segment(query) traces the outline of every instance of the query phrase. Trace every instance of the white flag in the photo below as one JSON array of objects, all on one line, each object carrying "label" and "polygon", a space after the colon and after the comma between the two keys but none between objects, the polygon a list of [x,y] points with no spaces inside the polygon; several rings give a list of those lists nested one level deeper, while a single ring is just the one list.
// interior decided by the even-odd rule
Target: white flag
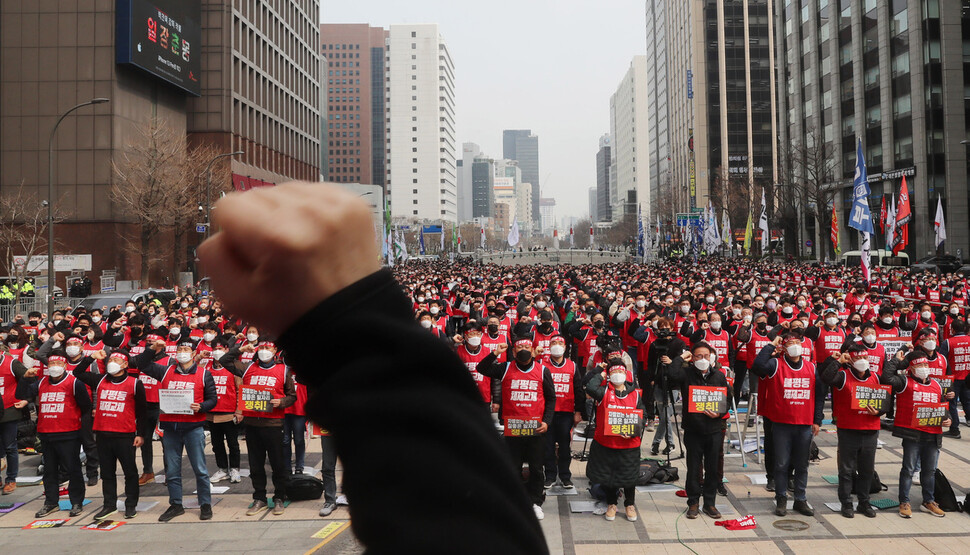
[{"label": "white flag", "polygon": [[480,248],[485,249],[486,243],[486,234],[485,230],[484,225],[481,225],[480,230]]},{"label": "white flag", "polygon": [[945,242],[946,238],[944,215],[941,198],[938,196],[938,205],[934,223],[936,235],[935,238],[935,242],[937,249]]},{"label": "white flag", "polygon": [[440,236],[440,252],[444,254],[445,246],[445,231],[444,233],[445,226],[443,222],[442,226],[442,230]]},{"label": "white flag", "polygon": [[553,235],[553,248],[557,250],[560,248],[559,243],[558,229],[554,228]]},{"label": "white flag", "polygon": [[891,252],[895,236],[896,224],[896,215],[895,196],[892,194],[891,205],[888,210],[886,226],[886,235],[885,239],[886,243],[886,250]]},{"label": "white flag", "polygon": [[763,187],[762,194],[762,203],[758,226],[762,233],[761,245],[762,253],[767,254],[770,236],[768,222],[765,190]]},{"label": "white flag", "polygon": [[571,225],[570,230],[569,238],[570,242],[570,248],[574,248],[575,247],[573,227]]},{"label": "white flag", "polygon": [[515,216],[508,235],[507,240],[509,245],[513,247],[518,244],[520,239],[519,230],[519,226],[517,220],[517,216]]}]

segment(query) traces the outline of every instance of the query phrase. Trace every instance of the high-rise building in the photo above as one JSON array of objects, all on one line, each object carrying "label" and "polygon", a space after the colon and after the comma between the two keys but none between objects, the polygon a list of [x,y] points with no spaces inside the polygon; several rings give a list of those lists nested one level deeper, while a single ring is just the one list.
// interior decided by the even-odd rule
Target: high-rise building
[{"label": "high-rise building", "polygon": [[[326,122],[322,139],[328,179],[335,182],[383,185],[385,180],[385,54],[388,31],[363,24],[321,24],[321,54],[327,59],[327,82],[325,86],[326,110]],[[345,73],[352,74],[345,80]]]},{"label": "high-rise building", "polygon": [[[711,195],[717,200],[727,182],[740,180],[753,186],[752,191],[777,182],[777,113],[773,72],[775,56],[770,7],[778,0],[699,0],[666,3],[667,70],[668,88],[668,122],[671,163],[670,178],[674,212],[683,212],[706,206]],[[732,222],[745,219],[735,212]]]},{"label": "high-rise building", "polygon": [[386,85],[387,172],[388,201],[392,217],[432,221],[458,222],[458,208],[455,121],[455,85],[454,64],[436,24],[391,25],[385,61],[387,69]]},{"label": "high-rise building", "polygon": [[[522,182],[531,184],[532,189],[530,205],[539,207],[541,187],[539,171],[539,137],[532,134],[532,130],[504,130],[503,135],[503,157],[510,160],[516,160],[522,173]],[[540,224],[538,211],[530,215],[529,221],[531,221],[535,229],[539,228]]]},{"label": "high-rise building", "polygon": [[597,178],[597,201],[595,210],[591,211],[591,220],[595,222],[607,222],[611,221],[612,206],[610,200],[610,188],[611,184],[610,173],[612,164],[611,143],[611,138],[609,134],[605,134],[600,138],[599,147],[596,158]]},{"label": "high-rise building", "polygon": [[[320,174],[320,104],[321,60],[319,49],[319,0],[283,0],[270,8],[255,0],[204,0],[200,2],[157,0],[150,2],[1,2],[0,7],[0,66],[3,93],[0,123],[0,195],[19,188],[40,200],[48,200],[48,177],[53,178],[55,208],[64,219],[55,226],[55,254],[91,254],[90,276],[95,277],[103,270],[116,270],[119,281],[140,278],[140,255],[123,247],[124,241],[105,238],[136,238],[138,220],[111,198],[112,186],[119,181],[111,162],[119,162],[133,145],[139,144],[154,121],[191,145],[216,144],[224,154],[239,150],[245,153],[222,163],[231,165],[235,186],[247,189],[253,181],[265,186],[293,179],[316,181]],[[174,266],[171,232],[158,234],[151,243],[156,261],[144,286],[161,285]],[[54,176],[48,176],[48,136],[60,116],[73,107],[97,97],[110,98],[110,103],[80,108],[62,121],[54,139]],[[193,218],[185,235],[189,248],[198,241]]]},{"label": "high-rise building", "polygon": [[472,195],[473,203],[472,212],[473,218],[493,218],[495,198],[494,192],[495,184],[495,166],[494,161],[480,154],[472,163]]},{"label": "high-rise building", "polygon": [[598,192],[596,187],[588,189],[588,202],[590,218],[591,222],[595,222],[595,218],[592,215],[596,213],[598,204]]},{"label": "high-rise building", "polygon": [[[898,198],[902,177],[906,176],[912,210],[909,254],[919,257],[935,251],[933,226],[938,198],[943,198],[947,228],[945,249],[955,254],[959,248],[966,254],[970,237],[968,194],[968,147],[963,143],[970,132],[970,109],[965,91],[970,82],[970,71],[964,62],[964,53],[970,44],[970,9],[966,2],[899,0],[891,2],[835,0],[805,0],[800,7],[789,3],[776,7],[775,34],[781,52],[785,52],[778,96],[783,123],[780,127],[781,144],[824,145],[825,152],[833,161],[833,182],[838,185],[835,200],[843,230],[843,251],[858,246],[858,233],[844,231],[849,220],[858,141],[862,140],[872,195],[873,219],[877,219],[883,196]],[[877,225],[876,245],[886,242]],[[805,226],[812,228],[810,215]]]},{"label": "high-rise building", "polygon": [[513,218],[517,216],[517,203],[515,185],[515,176],[505,177],[497,175],[494,180],[495,188],[494,194],[496,206],[496,214],[493,223],[493,230],[497,233],[507,232]]},{"label": "high-rise building", "polygon": [[555,217],[556,200],[553,198],[541,198],[540,202],[541,232],[543,236],[551,237],[556,224]]},{"label": "high-rise building", "polygon": [[472,221],[473,217],[472,176],[472,165],[474,161],[481,153],[481,149],[479,145],[469,142],[462,145],[462,157],[457,161],[458,171],[457,187],[458,207],[458,219],[459,223],[464,223]]},{"label": "high-rise building", "polygon": [[636,217],[639,204],[643,214],[649,216],[651,209],[650,200],[649,145],[647,99],[648,80],[646,56],[634,56],[629,69],[610,100],[611,125],[611,180],[615,176],[615,181],[611,182],[610,198],[611,206],[611,220],[615,223],[622,221],[626,215]]},{"label": "high-rise building", "polygon": [[668,122],[667,33],[667,0],[646,0],[646,12],[647,40],[646,49],[647,73],[651,80],[651,86],[647,86],[647,121],[649,144],[649,194],[651,209],[654,214],[663,214],[664,208],[660,206],[660,188],[670,191],[670,139]]}]

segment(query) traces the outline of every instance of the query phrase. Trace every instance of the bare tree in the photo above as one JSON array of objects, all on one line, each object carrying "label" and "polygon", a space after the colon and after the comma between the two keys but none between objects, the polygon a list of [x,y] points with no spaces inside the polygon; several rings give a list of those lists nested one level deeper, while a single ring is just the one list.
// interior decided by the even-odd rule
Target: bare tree
[{"label": "bare tree", "polygon": [[[3,259],[10,269],[15,282],[15,305],[19,302],[24,283],[31,270],[30,265],[31,258],[39,253],[43,247],[47,247],[48,219],[47,205],[34,194],[27,193],[22,183],[16,189],[0,196],[0,246],[3,252]],[[24,264],[15,264],[14,259],[19,256],[24,256]],[[53,292],[53,284],[49,284],[48,290]],[[55,213],[55,222],[60,220]]]},{"label": "bare tree", "polygon": [[794,144],[792,163],[794,176],[793,183],[795,190],[802,201],[806,219],[810,214],[815,220],[816,235],[814,238],[815,244],[820,246],[816,250],[818,260],[824,259],[824,250],[819,239],[830,220],[829,206],[835,196],[834,178],[835,162],[831,143],[827,143],[822,135],[813,128],[808,131],[804,144]]},{"label": "bare tree", "polygon": [[[589,230],[592,224],[591,219],[581,219],[573,227],[575,247],[583,249],[590,247],[590,239]],[[593,238],[595,242],[597,239]]]}]

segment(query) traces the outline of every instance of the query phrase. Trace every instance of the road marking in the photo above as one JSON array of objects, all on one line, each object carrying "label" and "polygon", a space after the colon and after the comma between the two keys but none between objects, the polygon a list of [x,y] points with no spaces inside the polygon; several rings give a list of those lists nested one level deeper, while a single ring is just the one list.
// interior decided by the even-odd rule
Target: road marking
[{"label": "road marking", "polygon": [[330,523],[312,536],[314,538],[318,538],[324,540],[306,552],[305,555],[310,555],[316,552],[325,545],[337,537],[350,526],[350,521],[336,521]]}]

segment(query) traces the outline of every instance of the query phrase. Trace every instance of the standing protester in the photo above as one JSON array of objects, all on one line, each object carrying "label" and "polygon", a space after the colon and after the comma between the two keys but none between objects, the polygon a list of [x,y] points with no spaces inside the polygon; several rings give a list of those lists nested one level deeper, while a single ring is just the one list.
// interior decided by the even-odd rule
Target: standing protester
[{"label": "standing protester", "polygon": [[61,466],[65,469],[69,478],[68,492],[71,504],[70,517],[81,515],[85,489],[80,459],[81,439],[80,435],[82,414],[91,411],[92,406],[87,387],[73,376],[66,373],[66,359],[62,356],[49,356],[48,361],[47,375],[37,380],[38,367],[27,370],[17,384],[16,398],[20,400],[17,408],[23,408],[29,399],[38,398],[38,416],[37,431],[44,448],[43,454],[44,468],[43,478],[45,497],[44,506],[35,514],[36,518],[42,518],[59,510],[58,502]]},{"label": "standing protester", "polygon": [[[733,398],[733,392],[729,386],[725,374],[713,368],[714,364],[711,359],[717,356],[715,349],[705,342],[701,341],[694,344],[690,351],[673,360],[667,373],[668,388],[680,388],[683,401],[683,423],[687,460],[687,473],[686,486],[688,509],[686,515],[688,519],[696,519],[699,514],[698,508],[699,500],[703,497],[703,513],[714,519],[720,519],[721,515],[715,505],[722,474],[719,468],[726,424],[723,417],[728,412],[727,401],[722,412],[706,410],[702,413],[691,413],[688,409],[691,399],[689,392],[690,386],[712,387],[725,387],[726,399]],[[685,368],[684,363],[690,364]]]},{"label": "standing protester", "polygon": [[[125,491],[125,519],[136,518],[139,495],[138,473],[135,461],[135,448],[142,445],[145,434],[143,419],[146,409],[144,387],[141,381],[127,373],[129,358],[125,351],[113,351],[109,357],[103,350],[88,355],[73,371],[73,376],[84,383],[94,391],[93,406],[93,429],[97,436],[104,506],[95,516],[94,520],[103,520],[117,511],[117,491],[116,470],[119,462],[123,472]],[[87,370],[90,364],[107,359],[106,374],[97,374]]]},{"label": "standing protester", "polygon": [[456,335],[453,339],[457,346],[457,353],[463,364],[467,367],[481,394],[484,403],[497,410],[498,402],[501,396],[500,387],[500,382],[484,376],[477,371],[477,365],[492,351],[482,345],[484,336],[481,327],[477,321],[469,320],[462,328],[462,335]]},{"label": "standing protester", "polygon": [[659,416],[659,424],[656,429],[652,444],[651,455],[658,455],[661,439],[666,439],[666,444],[663,450],[663,454],[669,454],[674,448],[674,433],[671,421],[674,409],[669,399],[669,389],[665,382],[666,378],[666,372],[673,360],[681,356],[686,348],[685,343],[675,334],[672,321],[667,318],[661,318],[657,323],[657,338],[651,345],[648,352],[645,376],[640,379],[640,383],[650,383],[654,385],[654,397],[653,401],[657,407],[656,412]]},{"label": "standing protester", "polygon": [[[191,414],[160,413],[160,423],[170,507],[159,517],[159,522],[167,522],[185,513],[182,503],[182,453],[184,448],[194,472],[200,508],[200,520],[210,520],[212,516],[210,483],[204,455],[205,441],[203,428],[207,413],[217,405],[216,387],[212,375],[197,365],[193,352],[194,344],[190,339],[177,344],[175,361],[165,356],[166,340],[157,340],[143,353],[134,359],[140,372],[158,380],[158,391],[175,390],[192,390],[194,399],[189,408]],[[156,358],[163,360],[163,364],[155,363]]]},{"label": "standing protester", "polygon": [[549,358],[545,365],[552,377],[555,387],[556,405],[551,427],[547,437],[547,445],[545,461],[545,488],[550,488],[555,484],[557,476],[563,488],[570,489],[574,487],[571,479],[570,464],[572,458],[570,448],[573,426],[581,421],[586,398],[581,389],[581,374],[573,361],[565,358],[566,339],[556,332],[549,340]]},{"label": "standing protester", "polygon": [[875,457],[880,427],[880,413],[870,406],[860,410],[856,405],[858,387],[876,388],[880,383],[880,377],[871,370],[868,354],[869,349],[862,344],[850,344],[845,353],[835,352],[822,361],[819,371],[820,380],[832,388],[832,410],[838,433],[838,494],[841,505],[840,514],[846,518],[853,518],[852,492],[855,488],[858,498],[858,504],[855,510],[872,519],[877,515],[870,503],[870,488],[875,472]]},{"label": "standing protester", "polygon": [[324,517],[328,516],[333,513],[337,506],[336,501],[336,483],[335,472],[337,456],[336,448],[333,437],[328,430],[320,429],[322,456],[322,462],[321,475],[324,488],[324,504],[319,512],[319,516]]},{"label": "standing protester", "polygon": [[23,379],[27,369],[23,364],[8,353],[0,351],[0,410],[0,455],[6,459],[6,477],[2,489],[2,495],[9,495],[17,489],[16,481],[19,471],[18,432],[18,426],[23,417],[23,412],[17,400],[16,393],[19,381]]},{"label": "standing protester", "polygon": [[529,325],[520,323],[514,327],[513,361],[506,363],[496,363],[496,357],[506,351],[507,347],[500,345],[477,365],[477,371],[487,377],[501,381],[501,397],[502,414],[505,424],[505,443],[510,452],[513,465],[521,467],[522,463],[528,463],[529,476],[526,486],[536,518],[543,519],[544,515],[541,507],[545,499],[544,480],[545,435],[551,426],[556,404],[555,386],[550,372],[535,358],[539,353],[534,352]]},{"label": "standing protester", "polygon": [[228,352],[226,344],[222,339],[215,339],[212,344],[210,364],[207,368],[212,377],[216,388],[217,402],[215,406],[206,416],[209,426],[212,449],[218,469],[210,477],[210,483],[217,483],[228,478],[232,484],[241,482],[240,466],[241,454],[238,439],[238,431],[239,419],[236,414],[238,404],[239,390],[242,380],[220,364],[220,359]]},{"label": "standing protester", "polygon": [[[293,377],[286,365],[276,361],[277,348],[275,342],[267,338],[260,338],[255,348],[252,344],[246,344],[239,348],[233,348],[220,360],[221,364],[242,379],[241,390],[245,398],[247,391],[268,391],[268,410],[242,407],[236,416],[244,419],[250,476],[254,487],[253,500],[247,511],[247,516],[254,516],[268,508],[266,484],[267,478],[265,467],[267,457],[271,466],[274,491],[273,515],[283,515],[286,498],[286,486],[290,472],[284,459],[283,446],[283,431],[284,409],[296,403],[296,392]],[[257,359],[248,365],[240,360],[242,355],[254,351]]]},{"label": "standing protester", "polygon": [[[932,368],[924,350],[914,350],[907,355],[901,349],[887,364],[882,377],[882,382],[892,385],[896,398],[893,436],[902,439],[903,459],[899,477],[899,513],[902,518],[911,518],[912,512],[909,493],[912,485],[912,479],[918,464],[920,469],[920,482],[922,490],[921,510],[937,517],[944,517],[945,513],[935,501],[935,473],[942,441],[942,429],[951,423],[949,417],[942,421],[942,426],[919,425],[916,419],[917,403],[941,403],[945,399],[940,383],[930,378]],[[954,392],[949,392],[945,398],[951,400]]]},{"label": "standing protester", "polygon": [[966,320],[955,318],[950,325],[952,335],[942,342],[939,348],[939,354],[947,358],[948,366],[952,375],[952,383],[951,390],[955,396],[949,401],[949,409],[951,422],[948,437],[960,438],[958,404],[962,404],[966,421],[970,425],[970,390],[967,386],[967,379],[970,374],[970,336],[967,335],[968,325]]},{"label": "standing protester", "polygon": [[820,430],[822,401],[816,394],[816,373],[815,364],[802,359],[802,339],[800,335],[789,333],[778,337],[759,352],[752,367],[752,372],[763,379],[760,388],[765,394],[766,401],[762,406],[771,417],[774,454],[774,474],[777,487],[775,494],[776,504],[775,515],[783,516],[787,515],[787,493],[784,485],[787,481],[789,464],[794,465],[794,510],[806,516],[814,516],[814,510],[808,505],[806,495],[810,446],[812,439]]},{"label": "standing protester", "polygon": [[626,519],[632,522],[638,520],[635,505],[636,483],[639,472],[640,448],[641,440],[640,435],[623,431],[618,435],[612,434],[610,412],[622,409],[634,409],[640,411],[639,425],[642,426],[643,402],[640,391],[627,381],[627,367],[621,363],[608,367],[600,363],[598,372],[591,372],[586,378],[585,391],[596,403],[596,426],[586,471],[591,484],[601,484],[606,493],[607,509],[605,515],[606,520],[613,521],[618,511],[618,490],[623,489]]},{"label": "standing protester", "polygon": [[296,401],[290,406],[285,409],[283,437],[284,456],[287,462],[286,467],[292,470],[292,474],[303,474],[305,461],[307,421],[305,410],[305,405],[307,398],[307,391],[305,386],[299,383],[295,383]]}]

